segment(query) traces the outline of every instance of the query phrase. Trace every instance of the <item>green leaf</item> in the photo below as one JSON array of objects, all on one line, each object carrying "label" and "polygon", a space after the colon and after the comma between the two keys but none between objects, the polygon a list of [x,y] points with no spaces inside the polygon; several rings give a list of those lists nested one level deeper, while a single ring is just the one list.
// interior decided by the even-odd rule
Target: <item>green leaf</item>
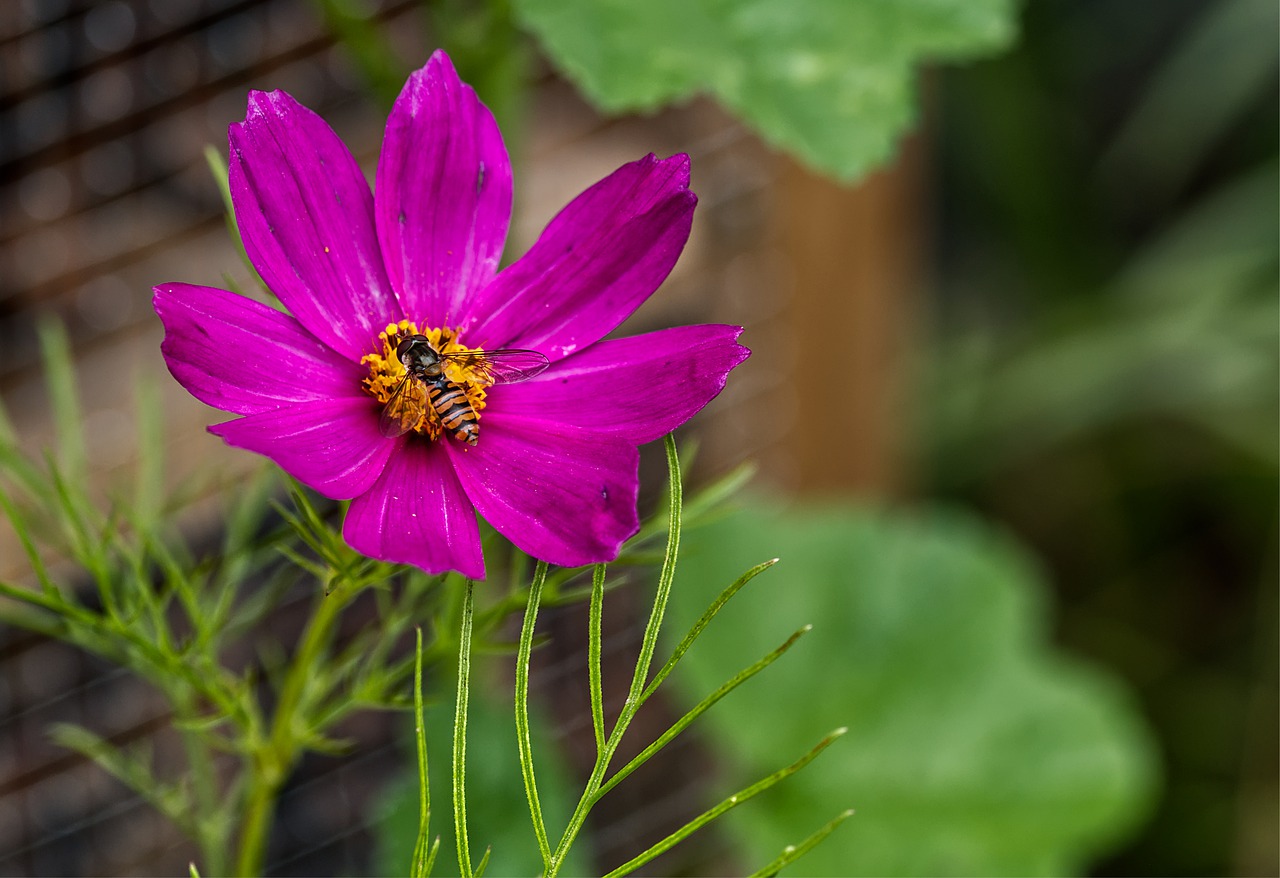
[{"label": "green leaf", "polygon": [[126,750],[117,747],[83,727],[67,723],[60,723],[52,726],[48,732],[57,744],[75,751],[96,762],[99,766],[135,791],[177,825],[194,837],[199,837],[199,831],[192,817],[194,811],[189,784],[185,782],[165,783],[156,778],[151,767],[153,755],[149,746],[145,743]]},{"label": "green leaf", "polygon": [[751,878],[771,878],[779,873],[782,869],[802,857],[819,844],[823,842],[839,825],[855,813],[851,810],[845,810],[797,845],[788,845],[778,857],[752,875]]},{"label": "green leaf", "polygon": [[783,558],[762,585],[726,605],[673,675],[692,701],[717,684],[757,647],[810,622],[815,626],[808,638],[754,686],[743,687],[704,716],[701,727],[737,779],[750,779],[776,767],[777,754],[804,746],[817,731],[842,723],[850,728],[845,740],[826,757],[822,771],[804,771],[755,803],[726,816],[723,825],[749,862],[766,862],[848,807],[859,815],[804,857],[803,872],[814,875],[1046,875],[1076,872],[1131,828],[1150,802],[1156,772],[1148,734],[1116,681],[1049,648],[1043,587],[1035,567],[1018,547],[980,523],[959,514],[877,515],[845,507],[779,510],[776,504],[760,505],[689,534],[670,610],[675,619],[692,624],[722,581],[745,559],[766,551]]},{"label": "green leaf", "polygon": [[87,455],[83,421],[83,411],[80,401],[73,357],[65,327],[53,317],[42,319],[38,328],[49,396],[54,419],[58,452],[57,461],[71,479],[80,485],[87,479]]},{"label": "green leaf", "polygon": [[[262,290],[269,292],[268,288],[261,278],[245,250],[235,214],[234,206],[229,187],[229,176],[227,164],[220,150],[211,144],[205,144],[204,151],[206,164],[217,187],[224,207],[224,220],[230,237],[250,278],[254,280]],[[274,307],[278,307],[275,299],[272,295],[266,302]],[[229,288],[235,285],[229,282]]]},{"label": "green leaf", "polygon": [[752,125],[769,141],[822,171],[850,181],[886,159],[915,114],[913,95],[917,65],[925,61],[962,59],[1000,50],[1011,44],[1015,29],[1013,0],[900,0],[894,3],[839,0],[513,0],[518,16],[541,40],[552,60],[600,107],[609,112],[645,111],[707,91]]},{"label": "green leaf", "polygon": [[[1195,18],[1160,60],[1137,105],[1124,120],[1113,145],[1103,159],[1101,170],[1110,184],[1126,187],[1128,198],[1137,203],[1167,202],[1184,186],[1192,173],[1224,138],[1263,102],[1269,102],[1276,75],[1276,32],[1280,24],[1280,10],[1275,4],[1244,0],[1223,0],[1194,10]],[[1231,63],[1220,63],[1227,52]]]},{"label": "green leaf", "polygon": [[792,648],[799,639],[811,630],[813,626],[805,626],[794,633],[782,644],[752,665],[744,669],[700,701],[622,768],[617,770],[601,787],[598,795],[602,796],[623,780],[686,729],[697,719],[726,696],[766,668]]},{"label": "green leaf", "polygon": [[931,375],[929,423],[922,433],[933,447],[936,468],[954,482],[973,481],[995,470],[1007,470],[1044,451],[1121,424],[1145,419],[1195,424],[1274,471],[1278,462],[1275,438],[1276,404],[1280,391],[1275,361],[1280,313],[1275,240],[1280,231],[1275,206],[1280,166],[1271,160],[1218,187],[1180,213],[1131,258],[1113,284],[1101,291],[1103,304],[1084,308],[1073,302],[1045,313],[1031,338],[1003,327],[978,335],[950,332],[936,345]]},{"label": "green leaf", "polygon": [[606,874],[605,878],[617,878],[630,873],[673,847],[678,843],[706,825],[781,782],[789,778],[804,768],[835,741],[846,733],[847,729],[842,727],[830,733],[801,758],[726,798],[626,863]]}]

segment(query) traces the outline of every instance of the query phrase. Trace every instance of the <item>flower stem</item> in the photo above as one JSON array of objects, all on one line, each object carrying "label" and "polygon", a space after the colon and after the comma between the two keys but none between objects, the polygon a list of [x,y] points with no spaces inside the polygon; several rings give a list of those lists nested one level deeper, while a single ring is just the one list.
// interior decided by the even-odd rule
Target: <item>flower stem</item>
[{"label": "flower stem", "polygon": [[550,866],[551,854],[537,788],[530,733],[528,696],[531,653],[536,621],[543,588],[547,577],[547,562],[538,561],[529,591],[527,606],[521,633],[515,670],[516,679],[515,714],[521,768],[533,826],[544,869]]},{"label": "flower stem", "polygon": [[[270,823],[272,807],[279,788],[278,782],[259,769],[252,772],[240,839],[240,847],[237,862],[236,874],[245,878],[261,874],[264,858],[266,837]],[[254,759],[255,765],[260,765],[261,760]]]},{"label": "flower stem", "polygon": [[[229,824],[222,818],[224,814],[217,801],[213,761],[210,749],[198,734],[188,729],[180,733],[193,780],[196,814],[204,816],[194,820],[198,842],[204,859],[204,867],[211,875],[224,874],[227,869],[227,829]],[[184,686],[171,697],[177,706],[175,717],[190,720],[198,716],[192,705],[192,693]],[[210,815],[217,815],[217,820],[209,820]]]},{"label": "flower stem", "polygon": [[420,808],[419,831],[410,868],[411,878],[424,878],[430,874],[435,848],[431,845],[429,836],[430,812],[430,789],[422,690],[422,672],[423,662],[422,633],[420,625],[416,630],[415,670],[414,675],[414,708],[415,736],[418,765]]},{"label": "flower stem", "polygon": [[645,631],[630,690],[616,722],[603,747],[598,751],[595,763],[584,790],[546,871],[546,878],[554,878],[562,868],[569,849],[584,826],[588,814],[600,797],[605,774],[626,730],[642,703],[645,684],[671,588],[679,546],[681,525],[682,487],[680,466],[673,436],[668,434],[664,440],[669,472],[668,492],[670,504],[667,545],[651,615]]},{"label": "flower stem", "polygon": [[458,864],[462,878],[472,878],[474,873],[470,857],[467,825],[465,783],[466,751],[466,736],[472,632],[474,612],[473,599],[473,581],[468,579],[465,586],[458,649],[459,653],[453,748],[453,804]]},{"label": "flower stem", "polygon": [[328,643],[342,610],[358,591],[358,586],[345,582],[320,597],[287,673],[274,714],[270,735],[263,741],[260,737],[252,753],[245,813],[242,823],[236,873],[242,876],[253,876],[262,873],[269,830],[277,796],[298,754],[299,747],[294,731],[302,723],[297,715],[307,685],[316,675],[316,664]]},{"label": "flower stem", "polygon": [[597,564],[593,570],[593,579],[590,600],[588,646],[588,662],[589,688],[592,718],[597,754],[602,752],[605,744],[602,685],[602,606],[606,568],[605,564]]}]

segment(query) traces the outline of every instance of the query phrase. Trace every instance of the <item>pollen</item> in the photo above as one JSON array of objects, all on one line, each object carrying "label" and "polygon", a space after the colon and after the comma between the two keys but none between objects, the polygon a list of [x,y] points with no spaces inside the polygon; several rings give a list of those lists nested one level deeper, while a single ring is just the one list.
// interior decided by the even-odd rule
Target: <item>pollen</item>
[{"label": "pollen", "polygon": [[468,363],[479,358],[462,354],[480,354],[479,350],[460,344],[458,340],[459,330],[446,327],[420,329],[415,322],[406,319],[389,325],[373,340],[376,351],[363,357],[360,362],[368,368],[368,376],[362,380],[362,387],[381,404],[386,406],[395,398],[394,406],[398,415],[401,410],[407,413],[406,422],[413,421],[410,430],[433,440],[439,438],[445,429],[440,415],[430,402],[430,395],[424,381],[408,376],[407,370],[395,353],[401,341],[413,335],[424,336],[443,361],[445,379],[463,392],[478,420],[486,404],[486,387],[492,382],[482,369],[470,367]]}]

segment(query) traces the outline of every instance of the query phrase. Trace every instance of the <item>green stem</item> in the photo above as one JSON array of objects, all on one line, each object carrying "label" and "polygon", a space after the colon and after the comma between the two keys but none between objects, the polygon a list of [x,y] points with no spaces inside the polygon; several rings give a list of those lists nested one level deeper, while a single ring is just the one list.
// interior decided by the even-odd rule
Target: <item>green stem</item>
[{"label": "green stem", "polygon": [[260,759],[252,759],[248,773],[250,777],[244,816],[240,838],[240,847],[237,862],[236,874],[248,878],[261,873],[265,852],[265,844],[275,798],[279,788],[278,782],[266,777],[266,772],[260,769]]},{"label": "green stem", "polygon": [[673,435],[668,434],[664,440],[669,472],[669,510],[668,537],[664,561],[661,569],[653,608],[646,628],[629,693],[614,727],[603,748],[599,751],[591,774],[546,872],[546,878],[554,878],[563,865],[569,849],[584,826],[588,814],[600,797],[604,776],[626,730],[642,703],[642,695],[673,580],[680,538],[682,493],[681,472]]},{"label": "green stem", "polygon": [[537,788],[533,759],[528,707],[529,675],[532,645],[541,596],[547,575],[547,563],[538,561],[529,591],[527,606],[521,633],[515,671],[515,714],[520,762],[528,802],[538,847],[545,868],[550,866],[551,854]]},{"label": "green stem", "polygon": [[777,858],[750,876],[750,878],[772,878],[778,874],[782,868],[794,862],[818,845],[842,823],[856,812],[851,809],[847,809],[809,836],[798,845],[788,845]]},{"label": "green stem", "polygon": [[[205,859],[204,868],[212,875],[225,874],[227,870],[226,823],[221,820],[209,821],[208,816],[220,813],[216,793],[213,759],[210,749],[200,735],[191,729],[185,729],[181,736],[194,784],[196,814],[192,824],[197,828],[197,841]],[[198,715],[192,705],[191,692],[174,693],[173,700],[178,705],[174,716],[186,719],[195,719]]]},{"label": "green stem", "polygon": [[633,712],[639,708],[653,655],[657,646],[657,640],[673,582],[681,532],[682,487],[680,466],[676,452],[674,437],[670,433],[664,438],[669,470],[669,500],[670,504],[668,538],[665,557],[659,575],[654,604],[644,635],[627,701]]},{"label": "green stem", "polygon": [[423,652],[421,626],[416,629],[416,643],[414,695],[415,736],[417,748],[420,804],[419,830],[410,870],[411,878],[425,878],[430,875],[439,849],[440,837],[431,842],[429,835],[431,810],[428,759],[422,689]]},{"label": "green stem", "polygon": [[301,723],[297,714],[308,683],[314,678],[319,658],[328,644],[341,611],[359,589],[345,582],[329,593],[320,597],[318,605],[308,624],[285,679],[276,708],[269,737],[265,741],[258,737],[251,754],[245,815],[242,821],[236,872],[242,876],[259,875],[263,868],[267,839],[277,795],[298,754],[299,747],[294,732]]},{"label": "green stem", "polygon": [[474,873],[470,857],[466,810],[465,779],[466,755],[466,733],[469,687],[471,644],[474,612],[473,599],[473,582],[468,578],[465,587],[458,650],[458,673],[453,746],[453,804],[458,864],[462,878],[473,878]]},{"label": "green stem", "polygon": [[589,687],[593,728],[596,744],[597,755],[603,751],[605,745],[602,684],[602,609],[606,564],[597,564],[593,570],[593,579],[590,597],[588,659]]}]

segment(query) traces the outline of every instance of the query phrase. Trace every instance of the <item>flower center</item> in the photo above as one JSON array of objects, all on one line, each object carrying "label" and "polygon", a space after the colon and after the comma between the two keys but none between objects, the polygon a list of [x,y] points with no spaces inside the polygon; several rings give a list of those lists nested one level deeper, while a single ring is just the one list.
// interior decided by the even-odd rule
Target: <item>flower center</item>
[{"label": "flower center", "polygon": [[[446,431],[473,445],[475,425],[486,403],[486,387],[492,382],[487,373],[468,365],[479,358],[458,355],[476,351],[458,343],[458,329],[428,328],[421,331],[413,321],[402,320],[388,325],[376,339],[381,351],[363,356],[361,363],[368,366],[369,375],[361,382],[366,391],[386,407],[382,420],[404,426],[399,432],[416,432],[434,441]],[[415,336],[425,338],[440,361],[439,372],[410,374],[402,358],[405,352],[397,350],[405,340]],[[461,391],[461,398],[454,391]]]}]

